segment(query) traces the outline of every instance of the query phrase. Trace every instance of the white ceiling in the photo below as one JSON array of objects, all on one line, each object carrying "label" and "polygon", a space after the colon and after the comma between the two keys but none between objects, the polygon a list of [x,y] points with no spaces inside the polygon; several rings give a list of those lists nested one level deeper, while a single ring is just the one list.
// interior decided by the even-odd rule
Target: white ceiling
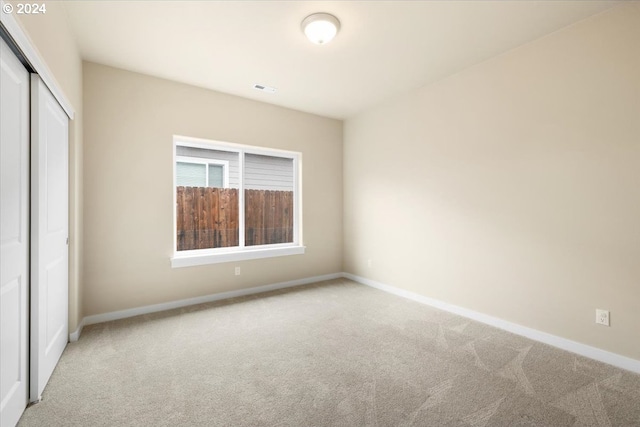
[{"label": "white ceiling", "polygon": [[[610,1],[128,1],[94,1],[66,2],[68,15],[83,58],[87,60],[334,118],[347,118],[388,98],[435,81],[616,5]],[[306,39],[299,26],[304,17],[315,12],[329,12],[338,17],[343,27],[334,41],[326,45],[314,45]],[[252,88],[254,83],[277,87],[277,94],[262,93]]]}]

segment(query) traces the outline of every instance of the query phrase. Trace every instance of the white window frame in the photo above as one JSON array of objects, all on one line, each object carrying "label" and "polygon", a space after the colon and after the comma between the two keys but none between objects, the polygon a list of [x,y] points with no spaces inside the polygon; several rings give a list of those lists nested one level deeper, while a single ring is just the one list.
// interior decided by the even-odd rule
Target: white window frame
[{"label": "white window frame", "polygon": [[[173,248],[171,260],[172,268],[193,266],[291,255],[304,254],[305,250],[302,238],[302,206],[301,163],[302,153],[219,141],[174,135],[173,140],[173,185],[172,189],[173,199]],[[196,158],[175,155],[178,146],[233,152],[238,153],[239,167],[239,246],[235,247],[188,250],[177,251],[177,222],[176,201],[176,162],[184,159],[198,160],[198,163],[210,163],[215,164],[216,160],[212,159]],[[244,153],[289,158],[293,160],[294,187],[293,214],[293,242],[286,243],[252,246],[245,246],[244,187]],[[225,174],[226,188],[228,184],[228,160]]]},{"label": "white window frame", "polygon": [[[185,156],[175,156],[175,162],[183,163],[202,164],[206,165],[205,172],[205,181],[207,188],[209,185],[209,165],[216,165],[223,166],[223,188],[229,188],[229,161],[224,160],[212,159],[201,158]],[[175,169],[174,171],[174,181],[175,179]]]}]

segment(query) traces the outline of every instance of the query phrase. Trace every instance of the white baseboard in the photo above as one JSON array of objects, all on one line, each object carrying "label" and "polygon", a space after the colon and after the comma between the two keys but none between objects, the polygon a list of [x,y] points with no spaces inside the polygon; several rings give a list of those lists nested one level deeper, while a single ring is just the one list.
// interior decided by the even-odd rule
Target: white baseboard
[{"label": "white baseboard", "polygon": [[139,307],[123,310],[87,316],[83,318],[75,332],[70,334],[70,341],[74,342],[78,340],[84,326],[121,319],[188,306],[243,296],[314,283],[343,277],[343,273],[334,273],[325,275],[309,277],[290,281],[255,287],[213,294],[163,303]]},{"label": "white baseboard", "polygon": [[80,322],[75,331],[71,332],[69,335],[69,341],[71,342],[77,342],[81,334],[83,328],[85,324],[85,319],[87,318],[83,318]]},{"label": "white baseboard", "polygon": [[482,313],[421,295],[402,289],[349,273],[334,273],[256,287],[225,292],[192,298],[89,316],[83,318],[74,332],[70,333],[69,338],[72,343],[78,340],[84,326],[99,323],[188,306],[265,292],[340,278],[347,278],[356,282],[399,296],[480,322],[537,341],[633,372],[640,373],[640,361],[544,332],[530,328]]},{"label": "white baseboard", "polygon": [[508,331],[515,334],[599,361],[640,374],[640,361],[624,356],[547,333],[468,309],[424,296],[402,289],[348,273],[343,273],[343,277],[368,286],[455,314]]}]

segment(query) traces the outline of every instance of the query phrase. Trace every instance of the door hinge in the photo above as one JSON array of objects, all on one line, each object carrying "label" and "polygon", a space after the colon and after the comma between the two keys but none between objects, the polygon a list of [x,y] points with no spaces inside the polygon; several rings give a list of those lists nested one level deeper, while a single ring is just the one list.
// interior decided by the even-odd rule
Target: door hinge
[{"label": "door hinge", "polygon": [[69,237],[67,237],[66,240],[66,245],[70,244],[69,243]]}]

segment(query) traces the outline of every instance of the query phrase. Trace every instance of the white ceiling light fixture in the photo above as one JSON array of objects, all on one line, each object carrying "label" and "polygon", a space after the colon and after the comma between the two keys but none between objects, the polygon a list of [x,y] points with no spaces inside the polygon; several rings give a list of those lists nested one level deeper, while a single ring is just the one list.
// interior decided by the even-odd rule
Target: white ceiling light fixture
[{"label": "white ceiling light fixture", "polygon": [[325,44],[331,41],[335,36],[340,28],[340,21],[334,16],[327,13],[315,13],[306,17],[302,22],[302,30],[310,41],[316,44]]}]

